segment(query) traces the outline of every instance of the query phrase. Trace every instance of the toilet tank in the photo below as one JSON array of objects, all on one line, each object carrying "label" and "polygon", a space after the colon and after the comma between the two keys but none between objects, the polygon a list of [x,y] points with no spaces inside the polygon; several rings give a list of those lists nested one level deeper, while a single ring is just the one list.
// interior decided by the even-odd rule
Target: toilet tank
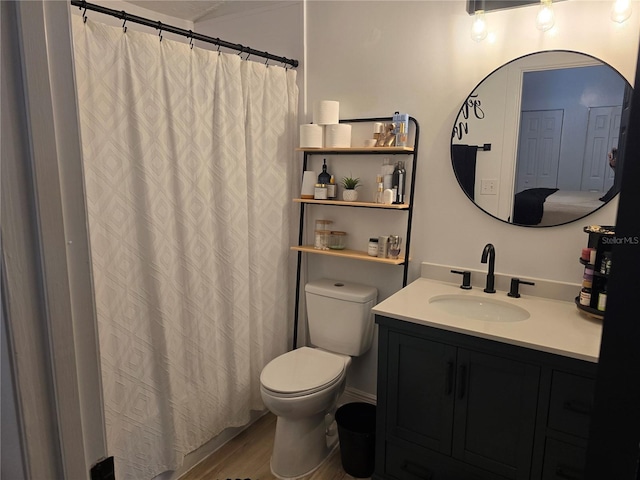
[{"label": "toilet tank", "polygon": [[371,309],[377,302],[377,289],[373,287],[359,284],[329,279],[321,279],[307,283],[305,287],[307,312],[310,340],[314,346],[327,350],[352,356],[360,356],[370,348],[373,339],[374,321]]}]

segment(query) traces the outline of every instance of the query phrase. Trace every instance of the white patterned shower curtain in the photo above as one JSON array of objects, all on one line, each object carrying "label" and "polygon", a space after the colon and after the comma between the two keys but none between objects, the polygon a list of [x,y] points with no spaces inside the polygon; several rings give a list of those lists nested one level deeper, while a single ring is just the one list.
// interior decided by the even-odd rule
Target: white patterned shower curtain
[{"label": "white patterned shower curtain", "polygon": [[242,60],[236,54],[220,54],[147,34],[99,24],[73,15],[74,50],[101,358],[105,417],[109,455],[115,455],[117,480],[146,479],[181,465],[183,457],[226,428],[247,423],[251,409],[263,409],[259,389],[260,370],[271,359],[286,350],[288,331],[288,255],[292,165],[297,117],[296,71]]}]

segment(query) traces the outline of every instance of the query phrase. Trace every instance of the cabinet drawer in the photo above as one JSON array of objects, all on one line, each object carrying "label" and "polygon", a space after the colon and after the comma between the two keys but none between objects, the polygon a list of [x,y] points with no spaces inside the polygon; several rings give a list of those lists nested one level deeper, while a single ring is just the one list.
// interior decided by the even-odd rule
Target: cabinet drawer
[{"label": "cabinet drawer", "polygon": [[582,480],[584,472],[584,467],[586,460],[586,449],[572,445],[550,438],[546,441],[542,480]]},{"label": "cabinet drawer", "polygon": [[589,425],[593,403],[593,396],[596,382],[591,378],[566,373],[559,371],[553,371],[551,394],[549,409],[548,427],[556,430],[583,438],[588,438]]},{"label": "cabinet drawer", "polygon": [[385,474],[383,478],[402,480],[506,480],[502,477],[479,470],[433,451],[417,446],[409,446],[403,442],[398,444],[386,442]]},{"label": "cabinet drawer", "polygon": [[415,451],[407,449],[400,448],[392,444],[387,444],[386,469],[386,473],[395,479],[404,480],[435,480],[436,471],[429,461],[422,455]]}]

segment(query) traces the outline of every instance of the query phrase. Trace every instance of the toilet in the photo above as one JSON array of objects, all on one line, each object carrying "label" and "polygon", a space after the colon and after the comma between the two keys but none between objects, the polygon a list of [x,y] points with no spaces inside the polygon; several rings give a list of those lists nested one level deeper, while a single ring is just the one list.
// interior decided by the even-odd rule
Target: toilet
[{"label": "toilet", "polygon": [[312,347],[301,347],[275,358],[265,366],[261,373],[261,396],[266,407],[277,416],[276,430],[271,461],[271,471],[277,477],[283,479],[295,479],[311,473],[320,466],[337,444],[337,436],[333,421],[337,400],[344,390],[347,372],[352,356],[362,355],[370,348],[373,338],[374,322],[371,309],[376,303],[377,291],[374,287],[328,279],[307,282],[305,288],[309,334]]}]

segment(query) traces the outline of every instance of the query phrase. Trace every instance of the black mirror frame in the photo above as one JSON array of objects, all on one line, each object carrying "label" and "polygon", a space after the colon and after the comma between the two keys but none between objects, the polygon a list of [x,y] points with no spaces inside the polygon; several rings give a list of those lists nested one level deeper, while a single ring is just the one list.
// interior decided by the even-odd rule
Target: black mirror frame
[{"label": "black mirror frame", "polygon": [[[571,50],[553,49],[533,52],[513,59],[496,68],[483,78],[471,91],[462,104],[455,119],[451,137],[450,154],[452,168],[461,189],[472,203],[485,214],[501,222],[520,227],[537,228],[550,228],[569,224],[581,220],[599,210],[612,200],[619,193],[622,179],[626,146],[627,128],[629,118],[633,88],[625,77],[616,69],[606,62],[592,55],[581,52]],[[615,71],[624,81],[626,85],[623,99],[621,128],[618,143],[618,160],[613,187],[602,196],[607,198],[599,207],[586,214],[566,222],[549,225],[529,225],[514,223],[498,217],[480,207],[464,187],[465,179],[461,177],[455,167],[453,158],[454,134],[460,113],[472,94],[492,75],[499,70],[519,60],[541,53],[554,53],[552,52],[571,53],[581,55],[597,61]],[[481,147],[486,150],[491,148],[490,144],[486,144]],[[475,0],[469,0],[470,4]]]}]

